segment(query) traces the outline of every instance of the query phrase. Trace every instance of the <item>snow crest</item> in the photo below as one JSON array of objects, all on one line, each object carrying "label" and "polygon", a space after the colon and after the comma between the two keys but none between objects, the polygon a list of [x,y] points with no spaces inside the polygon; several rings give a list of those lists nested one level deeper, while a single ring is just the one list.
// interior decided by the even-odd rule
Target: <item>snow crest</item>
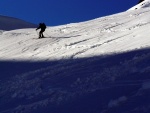
[{"label": "snow crest", "polygon": [[130,11],[131,10],[135,10],[143,8],[149,8],[150,6],[150,0],[144,0],[144,1],[133,7],[128,10]]}]

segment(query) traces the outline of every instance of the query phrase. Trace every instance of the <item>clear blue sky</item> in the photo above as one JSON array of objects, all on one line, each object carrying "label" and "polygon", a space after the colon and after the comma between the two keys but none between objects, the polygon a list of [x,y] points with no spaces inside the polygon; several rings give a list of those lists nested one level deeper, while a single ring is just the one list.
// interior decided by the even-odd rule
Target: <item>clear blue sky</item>
[{"label": "clear blue sky", "polygon": [[52,26],[66,24],[72,23],[85,21],[104,16],[112,14],[121,12],[126,10],[135,5],[140,0],[1,0],[0,3],[0,15],[2,15],[14,17],[25,20],[29,22],[37,24],[40,22],[45,22],[47,25]]}]

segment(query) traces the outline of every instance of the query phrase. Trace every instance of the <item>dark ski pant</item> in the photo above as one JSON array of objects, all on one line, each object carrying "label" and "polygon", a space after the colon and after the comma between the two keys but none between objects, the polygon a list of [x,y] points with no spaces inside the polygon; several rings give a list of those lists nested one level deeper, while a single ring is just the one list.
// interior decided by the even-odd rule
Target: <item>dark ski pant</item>
[{"label": "dark ski pant", "polygon": [[41,30],[39,33],[39,38],[44,38],[43,32],[46,30]]}]

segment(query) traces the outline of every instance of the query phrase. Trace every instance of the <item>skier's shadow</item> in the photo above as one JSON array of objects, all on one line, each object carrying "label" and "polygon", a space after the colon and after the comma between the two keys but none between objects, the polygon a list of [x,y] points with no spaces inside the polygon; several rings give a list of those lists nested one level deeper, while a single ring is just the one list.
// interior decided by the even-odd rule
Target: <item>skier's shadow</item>
[{"label": "skier's shadow", "polygon": [[39,39],[48,38],[67,38],[78,37],[82,35],[76,35],[74,36],[64,36],[60,37],[52,36],[46,36],[42,38]]}]

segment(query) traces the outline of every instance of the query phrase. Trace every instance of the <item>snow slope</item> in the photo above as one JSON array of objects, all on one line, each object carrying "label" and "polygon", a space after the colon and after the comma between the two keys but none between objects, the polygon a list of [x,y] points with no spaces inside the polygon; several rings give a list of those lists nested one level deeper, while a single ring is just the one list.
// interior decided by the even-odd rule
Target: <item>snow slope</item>
[{"label": "snow slope", "polygon": [[37,39],[38,35],[35,29],[24,29],[1,32],[0,37],[0,113],[149,113],[150,111],[150,42],[149,32],[150,26],[150,8],[143,8],[139,10],[132,10],[109,16],[95,19],[90,21],[59,26],[47,28],[44,34],[47,38]]},{"label": "snow slope", "polygon": [[30,23],[27,22],[19,19],[6,16],[0,16],[0,30],[11,30],[25,28],[36,28],[37,26],[37,25]]},{"label": "snow slope", "polygon": [[[45,35],[47,38],[42,39],[38,39],[38,33],[33,29],[18,30],[10,31],[3,32],[0,38],[1,51],[0,52],[0,59],[3,60],[5,59],[8,60],[16,59],[14,60],[49,60],[67,58],[77,58],[94,56],[106,54],[110,54],[116,52],[120,52],[149,47],[149,41],[150,43],[149,36],[149,23],[150,25],[149,17],[150,19],[149,13],[149,9],[145,9],[143,10],[127,12],[118,14],[89,21],[86,22],[70,24],[56,27],[50,27],[45,31]],[[141,34],[143,38],[141,39]]]},{"label": "snow slope", "polygon": [[150,0],[144,0],[144,1],[133,7],[128,10],[137,10],[138,9],[150,7]]}]

